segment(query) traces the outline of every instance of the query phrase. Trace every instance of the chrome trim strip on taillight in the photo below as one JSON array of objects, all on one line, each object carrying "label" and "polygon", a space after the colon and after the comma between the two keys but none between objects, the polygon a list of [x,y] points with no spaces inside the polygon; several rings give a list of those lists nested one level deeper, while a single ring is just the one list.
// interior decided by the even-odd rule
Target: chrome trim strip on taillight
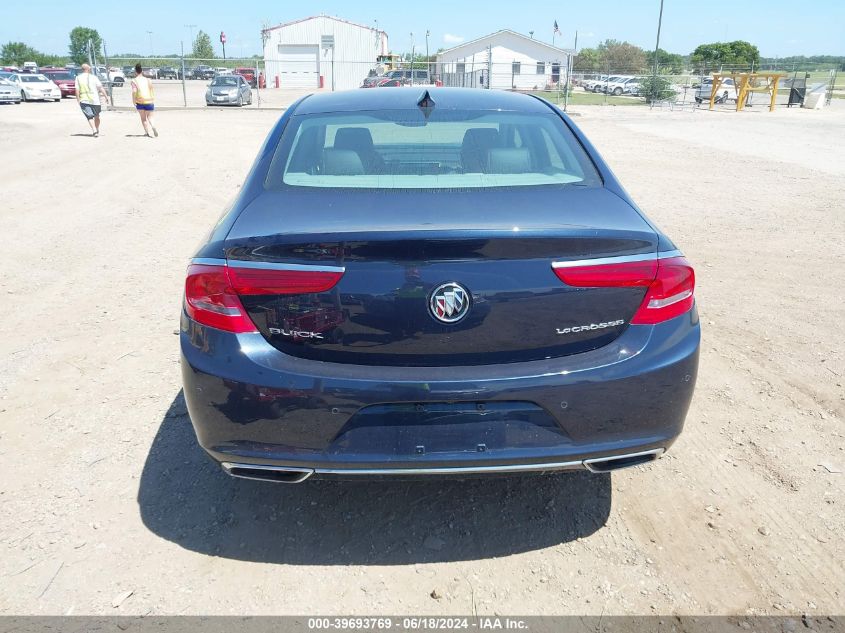
[{"label": "chrome trim strip on taillight", "polygon": [[693,295],[693,291],[689,289],[675,295],[661,299],[651,299],[646,307],[649,309],[655,309],[664,308],[689,298]]},{"label": "chrome trim strip on taillight", "polygon": [[556,261],[552,263],[552,269],[586,266],[611,265],[615,264],[663,259],[678,257],[682,257],[684,255],[678,250],[658,252],[657,254],[651,253],[606,257],[579,260],[561,261]]},{"label": "chrome trim strip on taillight", "polygon": [[342,266],[312,265],[295,264],[272,262],[264,262],[248,260],[230,260],[211,258],[193,258],[190,264],[221,266],[227,266],[237,268],[265,269],[270,270],[296,271],[309,272],[321,272],[344,273],[346,268]]}]

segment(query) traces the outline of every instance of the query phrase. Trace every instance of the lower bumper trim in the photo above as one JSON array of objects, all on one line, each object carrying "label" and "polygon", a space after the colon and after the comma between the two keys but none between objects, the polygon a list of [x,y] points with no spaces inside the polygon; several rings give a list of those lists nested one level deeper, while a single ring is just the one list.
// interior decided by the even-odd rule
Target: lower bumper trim
[{"label": "lower bumper trim", "polygon": [[234,477],[288,483],[301,483],[313,475],[381,477],[379,476],[454,475],[558,471],[584,468],[594,473],[603,473],[643,464],[658,459],[665,451],[664,447],[635,453],[563,462],[458,467],[392,468],[359,469],[355,468],[310,468],[224,462],[221,465],[226,473]]}]

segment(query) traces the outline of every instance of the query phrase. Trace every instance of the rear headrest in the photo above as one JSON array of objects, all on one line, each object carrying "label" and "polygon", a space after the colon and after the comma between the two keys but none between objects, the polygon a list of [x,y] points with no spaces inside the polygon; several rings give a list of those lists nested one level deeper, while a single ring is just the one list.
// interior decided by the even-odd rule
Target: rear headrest
[{"label": "rear headrest", "polygon": [[471,128],[466,130],[463,138],[462,149],[474,149],[479,148],[488,149],[497,145],[499,140],[499,133],[497,129],[493,128]]},{"label": "rear headrest", "polygon": [[356,151],[347,149],[341,149],[327,148],[323,150],[323,173],[326,175],[360,175],[364,174],[364,167],[360,156]]},{"label": "rear headrest", "polygon": [[471,173],[484,172],[486,167],[487,151],[499,144],[499,133],[497,129],[491,128],[471,128],[466,130],[463,138],[461,150],[461,160],[464,173]]},{"label": "rear headrest", "polygon": [[506,174],[525,173],[531,171],[531,158],[528,148],[492,148],[488,154],[488,167],[487,172],[493,174]]},{"label": "rear headrest", "polygon": [[373,140],[369,129],[365,128],[350,127],[340,128],[336,131],[334,143],[334,149],[342,149],[368,152],[373,150]]}]

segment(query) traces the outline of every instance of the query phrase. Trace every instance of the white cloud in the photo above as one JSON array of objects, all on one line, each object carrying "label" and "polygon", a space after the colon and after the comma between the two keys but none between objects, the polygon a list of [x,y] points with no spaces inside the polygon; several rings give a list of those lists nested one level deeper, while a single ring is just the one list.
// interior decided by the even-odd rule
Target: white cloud
[{"label": "white cloud", "polygon": [[458,44],[462,43],[465,39],[464,37],[448,33],[445,33],[443,37],[444,43],[449,44]]}]

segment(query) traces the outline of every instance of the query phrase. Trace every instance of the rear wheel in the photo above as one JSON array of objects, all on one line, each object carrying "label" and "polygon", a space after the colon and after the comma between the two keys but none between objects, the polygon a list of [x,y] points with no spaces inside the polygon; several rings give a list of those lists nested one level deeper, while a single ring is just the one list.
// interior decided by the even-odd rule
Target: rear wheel
[{"label": "rear wheel", "polygon": [[623,91],[622,88],[618,87],[616,87],[613,91],[613,95],[617,96],[621,95]]}]

